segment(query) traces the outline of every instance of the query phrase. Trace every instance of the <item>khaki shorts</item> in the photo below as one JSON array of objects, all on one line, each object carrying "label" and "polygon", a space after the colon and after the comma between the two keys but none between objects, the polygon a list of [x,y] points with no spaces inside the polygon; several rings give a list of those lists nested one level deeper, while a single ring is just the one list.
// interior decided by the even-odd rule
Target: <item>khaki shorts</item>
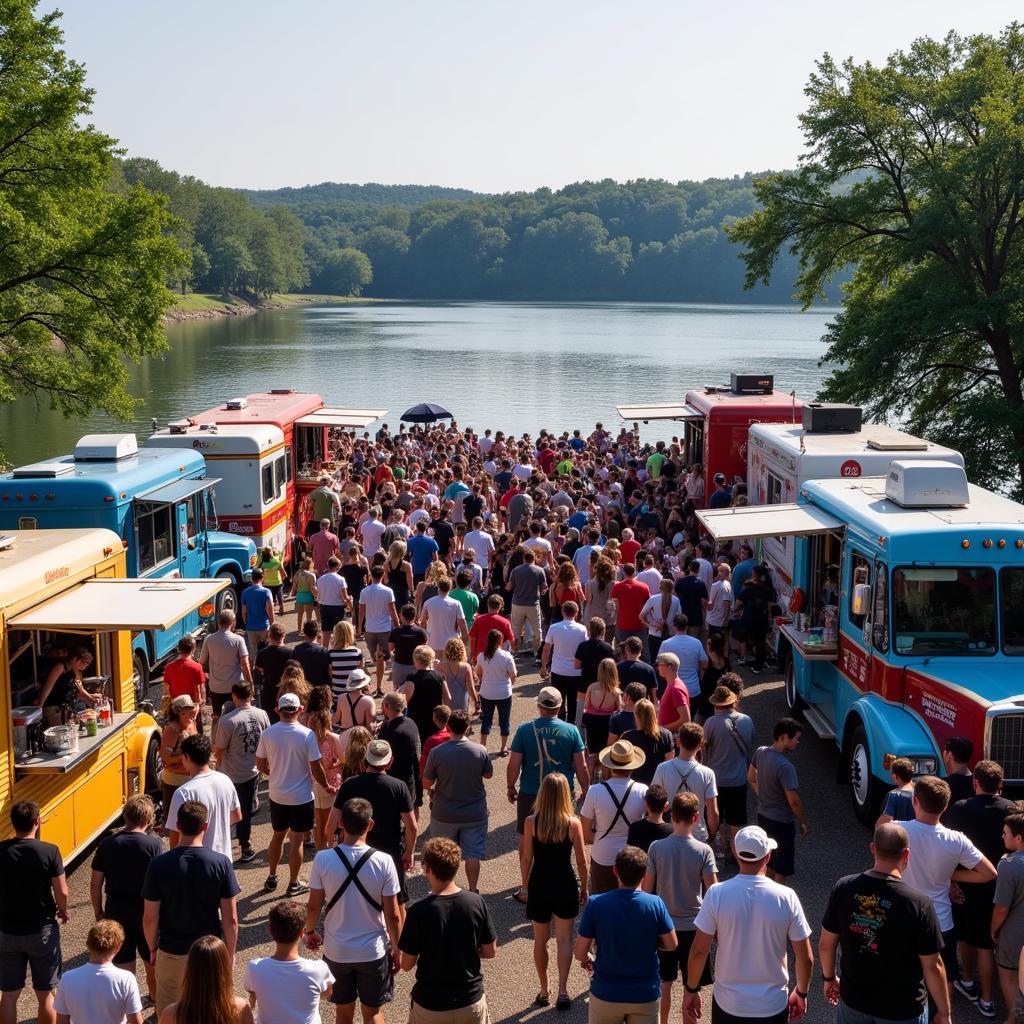
[{"label": "khaki shorts", "polygon": [[187,962],[187,954],[180,955],[172,954],[158,949],[155,968],[156,982],[155,1002],[158,1018],[168,1005],[178,1000]]},{"label": "khaki shorts", "polygon": [[408,1024],[489,1024],[490,1019],[485,995],[477,1002],[468,1006],[452,1010],[436,1011],[426,1009],[411,1001]]},{"label": "khaki shorts", "polygon": [[371,632],[367,631],[365,634],[365,640],[369,655],[371,660],[388,661],[390,654],[389,645],[390,632]]}]

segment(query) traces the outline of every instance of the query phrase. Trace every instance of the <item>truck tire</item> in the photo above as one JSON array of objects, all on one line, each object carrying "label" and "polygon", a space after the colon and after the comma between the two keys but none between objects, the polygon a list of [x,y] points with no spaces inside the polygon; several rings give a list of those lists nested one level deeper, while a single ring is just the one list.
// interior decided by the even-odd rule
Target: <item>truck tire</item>
[{"label": "truck tire", "polygon": [[216,613],[217,617],[223,610],[229,610],[237,614],[238,604],[238,588],[234,576],[229,572],[223,571],[217,574],[217,579],[225,579],[229,580],[229,586],[218,592],[216,599]]},{"label": "truck tire", "polygon": [[872,825],[876,819],[879,812],[883,790],[882,786],[871,771],[871,753],[867,735],[863,725],[858,725],[852,734],[848,749],[848,778],[850,783],[854,810],[857,817],[865,824]]},{"label": "truck tire", "polygon": [[136,709],[148,696],[150,674],[148,660],[140,650],[134,650],[132,662],[134,694]]},{"label": "truck tire", "polygon": [[785,698],[787,707],[791,715],[798,720],[802,719],[802,713],[809,706],[798,693],[796,682],[795,663],[791,654],[786,657],[786,662],[784,674],[785,684]]},{"label": "truck tire", "polygon": [[150,737],[146,752],[144,772],[145,776],[145,793],[153,799],[155,805],[159,807],[162,796],[162,789],[160,779],[161,766],[159,754],[160,744],[159,734],[155,734]]}]

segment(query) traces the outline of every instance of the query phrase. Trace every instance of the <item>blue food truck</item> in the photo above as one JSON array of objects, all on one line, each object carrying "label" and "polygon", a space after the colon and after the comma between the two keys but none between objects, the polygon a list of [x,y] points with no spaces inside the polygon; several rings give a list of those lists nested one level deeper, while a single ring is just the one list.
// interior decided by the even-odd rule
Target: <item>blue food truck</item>
[{"label": "blue food truck", "polygon": [[1008,784],[1024,784],[1024,505],[969,483],[960,463],[909,459],[893,460],[885,477],[804,481],[796,503],[698,511],[707,531],[721,541],[787,536],[795,539],[794,589],[788,613],[777,620],[787,703],[820,737],[835,743],[840,752],[839,779],[850,784],[855,812],[866,822],[872,822],[891,779],[888,768],[897,756],[911,759],[916,774],[944,774],[942,753],[946,739],[959,735],[973,741],[973,761],[987,757],[1002,764]]},{"label": "blue food truck", "polygon": [[191,612],[168,630],[136,633],[133,638],[133,664],[137,696],[145,695],[152,670],[174,652],[179,638],[188,633],[197,633],[224,608],[234,609],[240,591],[256,562],[256,550],[252,540],[219,531],[213,497],[215,479],[207,478],[205,461],[199,453],[186,450],[139,449],[135,434],[95,434],[80,438],[74,453],[19,467],[0,476],[0,529],[50,529],[76,527],[103,527],[118,533],[126,550],[128,576],[143,578],[228,578],[231,585],[218,593],[216,603]]}]

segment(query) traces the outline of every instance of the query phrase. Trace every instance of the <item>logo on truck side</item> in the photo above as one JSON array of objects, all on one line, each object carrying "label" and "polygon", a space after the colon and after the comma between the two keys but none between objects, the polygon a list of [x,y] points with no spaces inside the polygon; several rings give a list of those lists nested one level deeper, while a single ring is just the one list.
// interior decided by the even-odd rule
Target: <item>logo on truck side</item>
[{"label": "logo on truck side", "polygon": [[249,524],[240,523],[236,521],[230,521],[227,525],[228,531],[237,534],[252,534],[255,532],[253,526]]},{"label": "logo on truck side", "polygon": [[862,466],[855,460],[851,459],[844,462],[840,467],[840,477],[847,478],[860,477],[862,474]]}]

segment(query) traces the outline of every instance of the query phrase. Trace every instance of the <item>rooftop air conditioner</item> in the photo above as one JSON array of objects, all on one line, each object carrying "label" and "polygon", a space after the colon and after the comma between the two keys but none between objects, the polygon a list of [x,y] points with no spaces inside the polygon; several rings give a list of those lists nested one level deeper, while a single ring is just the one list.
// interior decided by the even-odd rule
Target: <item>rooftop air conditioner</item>
[{"label": "rooftop air conditioner", "polygon": [[860,407],[848,404],[813,402],[802,405],[802,421],[804,430],[808,433],[856,433],[862,428],[862,411]]},{"label": "rooftop air conditioner", "polygon": [[133,434],[95,434],[83,436],[76,445],[74,452],[74,461],[115,461],[137,455],[138,451],[137,437]]},{"label": "rooftop air conditioner", "polygon": [[969,503],[968,481],[963,467],[952,462],[915,460],[891,461],[887,476],[885,490],[886,497],[903,507],[912,508],[933,508],[966,507]]},{"label": "rooftop air conditioner", "polygon": [[228,410],[241,410],[247,408],[248,404],[247,398],[243,397],[235,397],[227,400],[225,407]]},{"label": "rooftop air conditioner", "polygon": [[774,377],[770,374],[747,374],[731,372],[731,391],[735,394],[772,394],[774,389]]}]

